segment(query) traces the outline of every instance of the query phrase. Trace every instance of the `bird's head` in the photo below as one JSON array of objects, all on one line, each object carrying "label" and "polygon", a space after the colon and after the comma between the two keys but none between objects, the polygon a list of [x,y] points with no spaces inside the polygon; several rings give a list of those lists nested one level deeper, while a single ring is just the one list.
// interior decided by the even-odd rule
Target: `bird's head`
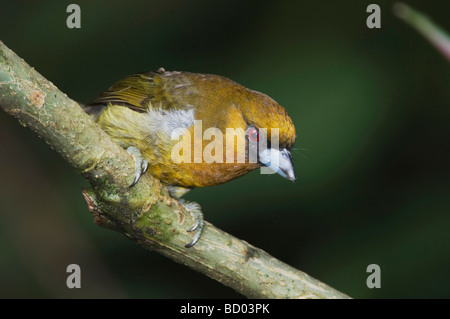
[{"label": "bird's head", "polygon": [[[234,140],[234,136],[229,136],[228,129],[239,129],[244,136],[238,136],[238,141],[245,141],[245,147],[235,146],[234,150],[238,158],[244,148],[246,163],[239,165],[232,165],[231,170],[226,176],[233,175],[233,178],[240,176],[256,168],[266,166],[273,171],[266,170],[266,174],[275,172],[287,179],[294,181],[295,177],[294,169],[290,152],[295,142],[296,132],[293,123],[286,110],[274,100],[265,94],[247,88],[235,82],[223,77],[212,75],[199,75],[190,74],[189,79],[197,91],[189,96],[191,105],[201,105],[196,110],[196,118],[204,121],[204,127],[216,127],[226,134],[225,141]],[[224,142],[224,158],[227,152]],[[226,165],[218,170],[226,169],[230,165]]]},{"label": "bird's head", "polygon": [[244,94],[244,98],[245,102],[241,103],[241,111],[246,124],[247,154],[251,156],[252,152],[257,154],[257,161],[262,165],[266,166],[283,177],[292,181],[295,181],[295,176],[293,164],[291,156],[291,150],[295,142],[296,136],[296,132],[293,123],[286,110],[270,97],[264,94],[254,91],[248,90],[248,95]]}]

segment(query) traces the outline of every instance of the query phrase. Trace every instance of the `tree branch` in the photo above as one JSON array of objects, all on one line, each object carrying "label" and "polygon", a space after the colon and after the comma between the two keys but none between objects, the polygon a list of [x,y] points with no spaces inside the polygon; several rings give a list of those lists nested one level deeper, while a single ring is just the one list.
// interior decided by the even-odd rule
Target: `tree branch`
[{"label": "tree branch", "polygon": [[401,2],[399,2],[394,4],[393,10],[395,15],[414,28],[421,34],[440,52],[450,61],[450,36],[442,29],[438,26],[428,17],[424,14],[416,10]]},{"label": "tree branch", "polygon": [[276,259],[265,252],[214,227],[211,223],[206,223],[201,239],[193,248],[186,249],[184,245],[192,239],[186,231],[193,223],[192,218],[176,200],[170,197],[166,188],[148,174],[144,174],[136,186],[129,188],[134,178],[134,163],[132,158],[103,132],[76,103],[68,97],[0,42],[0,107],[16,118],[23,125],[28,126],[42,138],[72,166],[89,181],[93,189],[82,191],[96,224],[119,231],[144,248],[157,251],[175,261],[186,265],[234,289],[247,297],[264,298],[349,298],[345,295],[304,273]]}]

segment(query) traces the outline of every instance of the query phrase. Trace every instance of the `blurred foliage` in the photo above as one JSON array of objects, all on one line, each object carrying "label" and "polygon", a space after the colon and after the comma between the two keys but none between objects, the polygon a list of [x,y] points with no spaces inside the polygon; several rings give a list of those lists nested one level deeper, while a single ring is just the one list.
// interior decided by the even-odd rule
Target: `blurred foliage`
[{"label": "blurred foliage", "polygon": [[[344,292],[356,298],[449,298],[450,227],[450,64],[421,37],[391,14],[393,1],[377,1],[382,11],[382,29],[366,28],[366,7],[373,1],[180,1],[131,1],[77,1],[82,10],[82,29],[68,29],[66,7],[74,1],[0,1],[0,40],[71,97],[81,102],[87,102],[115,81],[131,73],[160,68],[223,75],[272,97],[288,110],[298,130],[297,150],[293,155],[298,180],[293,184],[276,176],[261,175],[257,172],[221,186],[193,190],[186,198],[200,202],[208,221]],[[230,289],[153,252],[146,252],[120,234],[95,226],[79,191],[88,184],[33,133],[5,114],[0,114],[0,257],[0,297],[87,297],[206,298],[242,297]],[[410,5],[426,13],[444,29],[450,30],[448,1],[407,1]],[[78,263],[82,269],[82,289],[70,290],[65,286],[67,264]],[[366,267],[373,263],[380,265],[382,272],[382,289],[368,289]]]}]

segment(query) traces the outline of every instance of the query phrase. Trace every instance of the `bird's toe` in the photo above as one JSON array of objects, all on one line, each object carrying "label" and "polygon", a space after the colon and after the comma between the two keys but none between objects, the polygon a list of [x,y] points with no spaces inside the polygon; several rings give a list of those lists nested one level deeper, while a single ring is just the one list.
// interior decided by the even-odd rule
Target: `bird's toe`
[{"label": "bird's toe", "polygon": [[135,177],[133,182],[130,186],[130,188],[137,184],[142,174],[146,171],[148,166],[148,162],[144,159],[143,158],[141,152],[137,147],[131,146],[126,149],[126,150],[133,158],[135,162]]},{"label": "bird's toe", "polygon": [[193,246],[199,241],[204,225],[203,213],[202,213],[200,205],[198,203],[186,201],[182,199],[178,201],[180,201],[188,212],[190,213],[194,222],[193,226],[186,231],[190,232],[194,232],[194,234],[193,238],[191,242],[185,245],[186,248],[189,248]]}]

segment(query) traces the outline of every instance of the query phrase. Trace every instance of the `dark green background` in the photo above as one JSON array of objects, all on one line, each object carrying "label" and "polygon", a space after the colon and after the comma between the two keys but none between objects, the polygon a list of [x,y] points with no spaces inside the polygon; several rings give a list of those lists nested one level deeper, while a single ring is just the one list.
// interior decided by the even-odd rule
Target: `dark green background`
[{"label": "dark green background", "polygon": [[[78,1],[82,14],[82,29],[68,29],[66,7],[74,1],[0,1],[0,40],[71,97],[81,102],[87,102],[115,81],[131,73],[160,68],[224,75],[250,88],[267,93],[286,108],[294,121],[298,134],[294,158],[297,180],[294,184],[277,176],[261,175],[256,171],[242,178],[220,186],[194,190],[186,197],[201,204],[207,221],[265,250],[274,256],[356,298],[449,298],[450,258],[450,64],[416,32],[392,15],[392,1],[130,1]],[[32,132],[4,113],[0,113],[0,297],[85,297],[206,298],[241,297],[230,289],[155,253],[143,250],[120,234],[95,226],[79,190],[88,184],[53,151]],[[412,6],[426,13],[445,29],[450,30],[450,1],[408,1]],[[67,264],[78,263],[82,270],[82,289],[70,290],[65,285]],[[372,2],[379,3],[382,11],[382,29],[366,28],[366,6]],[[381,289],[368,289],[366,267],[373,263],[381,266]]]}]

